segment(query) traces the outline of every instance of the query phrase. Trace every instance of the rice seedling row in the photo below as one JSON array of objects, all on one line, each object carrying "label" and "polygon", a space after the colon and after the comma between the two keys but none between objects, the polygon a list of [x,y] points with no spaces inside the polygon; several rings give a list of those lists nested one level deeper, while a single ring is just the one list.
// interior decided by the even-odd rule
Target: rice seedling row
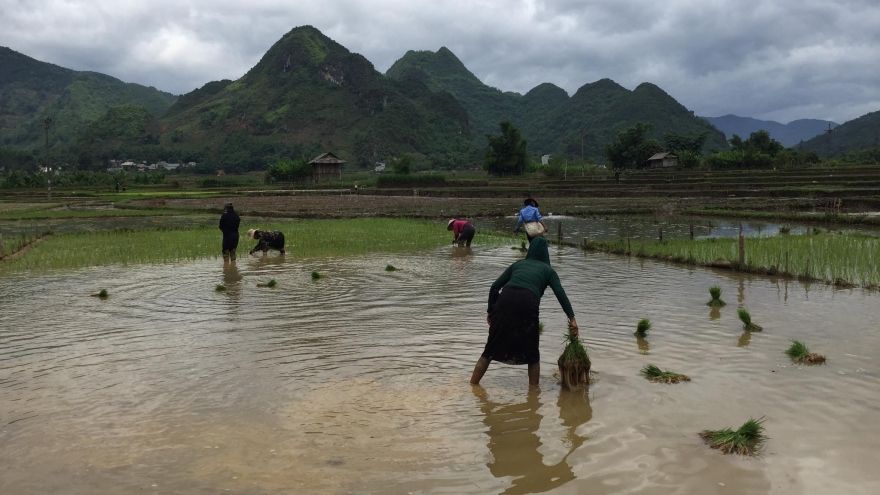
[{"label": "rice seedling row", "polygon": [[[221,237],[217,228],[207,227],[177,229],[125,230],[67,233],[52,236],[22,257],[4,262],[0,267],[0,273],[23,271],[43,271],[115,264],[126,265],[157,262],[175,262],[220,257]],[[436,248],[447,244],[447,232],[435,223],[417,220],[370,218],[346,220],[314,220],[266,222],[254,226],[264,230],[278,230],[285,233],[287,255],[297,258],[346,257],[378,252],[399,253]],[[506,245],[509,241],[507,237],[483,232],[476,238],[481,245]],[[242,235],[239,251],[249,249],[251,241]],[[10,240],[9,248],[15,247],[14,240]]]},{"label": "rice seedling row", "polygon": [[708,266],[728,266],[739,270],[825,281],[841,285],[856,284],[872,288],[880,287],[880,238],[856,233],[837,234],[824,233],[816,235],[788,235],[763,238],[746,238],[744,263],[740,265],[737,239],[708,239],[696,240],[680,239],[663,241],[641,242],[622,239],[613,241],[585,241],[581,247],[588,250],[594,250]]}]

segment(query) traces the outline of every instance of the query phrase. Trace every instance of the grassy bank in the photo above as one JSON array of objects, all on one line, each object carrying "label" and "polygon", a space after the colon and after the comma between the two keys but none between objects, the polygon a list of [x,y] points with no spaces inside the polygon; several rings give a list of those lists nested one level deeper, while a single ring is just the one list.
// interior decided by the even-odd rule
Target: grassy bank
[{"label": "grassy bank", "polygon": [[836,283],[840,285],[857,284],[875,289],[880,283],[880,238],[858,234],[820,234],[816,235],[787,235],[765,238],[748,238],[745,242],[745,252],[744,263],[740,264],[738,243],[736,239],[675,240],[659,242],[631,242],[626,240],[604,241],[587,241],[582,245],[585,249],[594,250],[701,265],[724,267],[728,266],[738,270]]},{"label": "grassy bank", "polygon": [[[37,245],[23,256],[3,262],[0,266],[0,274],[24,271],[43,271],[115,264],[129,264],[182,261],[220,257],[221,234],[214,226],[182,229],[124,230],[101,232],[84,232],[54,235]],[[294,259],[360,255],[377,252],[410,252],[440,247],[450,244],[451,234],[445,230],[445,224],[415,220],[370,218],[370,219],[282,221],[250,225],[244,220],[241,233],[247,228],[258,228],[262,230],[278,230],[285,233],[287,256]],[[509,238],[480,232],[477,239],[479,244],[505,245],[510,243]],[[242,235],[238,251],[243,258],[256,243]]]}]

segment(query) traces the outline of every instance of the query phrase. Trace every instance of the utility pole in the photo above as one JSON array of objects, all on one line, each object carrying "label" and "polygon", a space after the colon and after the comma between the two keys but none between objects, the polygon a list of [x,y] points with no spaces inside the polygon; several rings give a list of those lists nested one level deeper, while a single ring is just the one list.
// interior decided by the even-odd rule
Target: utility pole
[{"label": "utility pole", "polygon": [[51,201],[51,177],[50,173],[49,152],[49,130],[53,122],[51,118],[47,117],[44,122],[46,139],[45,144],[46,173],[47,179],[47,198]]},{"label": "utility pole", "polygon": [[585,131],[582,127],[579,131],[581,139],[581,147],[582,169],[582,177],[585,176],[585,171],[584,150],[584,143]]},{"label": "utility pole", "polygon": [[832,149],[832,134],[833,130],[831,126],[831,123],[828,123],[828,129],[824,132],[827,134],[828,138],[828,147],[827,156],[830,160],[831,157]]}]

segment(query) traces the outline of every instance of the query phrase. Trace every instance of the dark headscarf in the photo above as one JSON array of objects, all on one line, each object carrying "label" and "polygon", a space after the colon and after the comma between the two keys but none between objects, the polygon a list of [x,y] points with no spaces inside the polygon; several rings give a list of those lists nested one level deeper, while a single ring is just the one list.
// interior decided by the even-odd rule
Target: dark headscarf
[{"label": "dark headscarf", "polygon": [[541,236],[537,236],[532,239],[530,243],[526,259],[536,260],[545,263],[550,267],[550,259],[549,255],[548,244],[545,238]]}]

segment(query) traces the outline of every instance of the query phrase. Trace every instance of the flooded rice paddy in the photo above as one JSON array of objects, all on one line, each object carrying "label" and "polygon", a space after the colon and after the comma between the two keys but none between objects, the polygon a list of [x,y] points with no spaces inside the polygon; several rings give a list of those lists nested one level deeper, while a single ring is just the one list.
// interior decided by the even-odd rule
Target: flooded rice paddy
[{"label": "flooded rice paddy", "polygon": [[[311,261],[250,257],[225,270],[219,260],[133,267],[106,267],[34,277],[0,277],[0,494],[168,493],[377,493],[441,493],[864,494],[880,492],[875,421],[880,417],[880,307],[877,294],[696,269],[563,249],[551,253],[590,349],[597,380],[586,394],[562,391],[551,375],[562,346],[565,317],[549,290],[542,302],[541,388],[528,390],[525,368],[492,364],[480,388],[467,383],[486,338],[485,307],[489,285],[520,254],[508,248],[480,248],[445,249],[427,253]],[[749,460],[720,454],[699,440],[699,430],[740,426],[748,417],[764,417],[769,438],[762,457]],[[829,358],[825,366],[796,367],[783,352],[795,337]],[[638,374],[647,363],[689,375],[693,381],[677,385],[652,384]],[[745,334],[735,312],[742,303],[765,331]],[[718,310],[706,306],[709,286],[720,285],[727,306]],[[654,326],[645,339],[632,335],[640,318],[650,318]],[[88,295],[107,287],[106,302]],[[256,287],[270,279],[278,280],[275,289]],[[328,277],[312,282],[313,269]],[[386,273],[387,263],[401,270]]]}]

